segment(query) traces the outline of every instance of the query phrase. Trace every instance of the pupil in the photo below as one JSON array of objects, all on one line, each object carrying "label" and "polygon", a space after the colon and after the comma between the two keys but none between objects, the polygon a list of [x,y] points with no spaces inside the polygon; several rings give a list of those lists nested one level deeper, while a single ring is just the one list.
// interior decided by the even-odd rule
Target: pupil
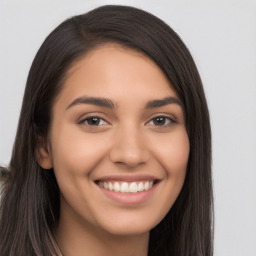
[{"label": "pupil", "polygon": [[155,118],[153,122],[154,122],[155,125],[164,125],[165,123],[165,117],[159,117]]},{"label": "pupil", "polygon": [[100,120],[100,119],[96,117],[92,117],[88,119],[88,123],[91,125],[98,125]]}]

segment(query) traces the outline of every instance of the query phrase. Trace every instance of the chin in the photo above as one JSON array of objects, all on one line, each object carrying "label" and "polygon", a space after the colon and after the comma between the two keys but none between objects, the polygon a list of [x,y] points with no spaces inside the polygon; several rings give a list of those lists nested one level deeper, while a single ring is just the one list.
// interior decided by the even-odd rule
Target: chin
[{"label": "chin", "polygon": [[144,218],[135,220],[136,219],[127,219],[123,218],[122,221],[114,220],[110,222],[108,222],[100,226],[105,230],[105,231],[113,235],[120,236],[125,236],[140,235],[149,233],[149,231],[155,227],[161,220],[155,221],[157,220],[148,220]]},{"label": "chin", "polygon": [[110,234],[116,236],[131,236],[144,235],[148,233],[151,229],[143,227],[126,228],[122,227],[112,227],[111,229],[105,230]]}]

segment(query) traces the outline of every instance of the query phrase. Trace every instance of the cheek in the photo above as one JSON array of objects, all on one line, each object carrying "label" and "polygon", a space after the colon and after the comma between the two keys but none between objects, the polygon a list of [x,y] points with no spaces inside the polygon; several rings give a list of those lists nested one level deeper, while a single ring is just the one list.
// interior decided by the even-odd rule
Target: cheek
[{"label": "cheek", "polygon": [[170,209],[177,198],[183,186],[186,174],[187,166],[189,155],[190,149],[189,140],[185,129],[180,129],[171,136],[166,136],[166,138],[157,142],[163,142],[156,144],[159,146],[155,148],[155,157],[162,167],[165,173],[164,188],[161,194],[163,199],[163,206],[164,210],[162,212],[166,214]]},{"label": "cheek", "polygon": [[97,135],[86,134],[86,133],[79,131],[75,126],[67,126],[60,129],[56,129],[52,136],[52,143],[53,163],[55,171],[67,172],[71,175],[79,174],[83,175],[90,172],[97,163],[104,157],[106,150],[103,143],[100,143],[100,139],[96,139]]},{"label": "cheek", "polygon": [[159,146],[157,151],[155,155],[159,162],[162,166],[165,172],[166,177],[164,183],[164,188],[161,194],[163,199],[162,204],[163,205],[162,212],[162,219],[167,214],[173,205],[177,198],[183,186],[186,174],[187,166],[189,155],[190,149],[189,140],[186,131],[177,132],[173,137],[171,136],[163,141],[162,147]]},{"label": "cheek", "polygon": [[162,138],[163,139],[158,140],[158,143],[155,143],[155,149],[154,153],[159,162],[165,170],[167,176],[184,176],[186,171],[190,149],[189,140],[185,129],[181,129],[171,136],[167,136]]}]

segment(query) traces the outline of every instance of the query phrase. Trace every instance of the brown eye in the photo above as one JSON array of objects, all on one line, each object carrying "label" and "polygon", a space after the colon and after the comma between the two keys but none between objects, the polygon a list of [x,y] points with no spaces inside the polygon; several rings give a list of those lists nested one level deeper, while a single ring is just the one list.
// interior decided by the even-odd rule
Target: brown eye
[{"label": "brown eye", "polygon": [[161,126],[165,125],[166,123],[166,118],[164,117],[157,117],[153,119],[153,121],[154,125]]},{"label": "brown eye", "polygon": [[175,123],[177,122],[173,119],[169,117],[163,116],[158,116],[152,119],[151,120],[148,124],[149,125],[157,126],[162,127],[163,127],[173,124],[171,123]]},{"label": "brown eye", "polygon": [[107,124],[107,122],[103,119],[99,117],[95,116],[90,116],[92,117],[86,117],[88,118],[84,119],[80,122],[78,123],[85,124],[91,126],[99,126]]}]

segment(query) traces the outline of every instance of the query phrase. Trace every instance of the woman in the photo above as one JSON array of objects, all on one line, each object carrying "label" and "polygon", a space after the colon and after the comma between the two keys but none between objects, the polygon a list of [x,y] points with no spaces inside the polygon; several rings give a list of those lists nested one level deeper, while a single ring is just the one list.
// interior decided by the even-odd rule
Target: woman
[{"label": "woman", "polygon": [[176,33],[157,17],[136,8],[121,6],[103,6],[85,14],[73,17],[60,24],[47,38],[39,50],[32,64],[27,81],[17,133],[7,178],[3,187],[0,212],[0,255],[62,255],[66,256],[95,255],[212,255],[212,192],[211,169],[211,136],[208,110],[199,74],[189,52]]}]

